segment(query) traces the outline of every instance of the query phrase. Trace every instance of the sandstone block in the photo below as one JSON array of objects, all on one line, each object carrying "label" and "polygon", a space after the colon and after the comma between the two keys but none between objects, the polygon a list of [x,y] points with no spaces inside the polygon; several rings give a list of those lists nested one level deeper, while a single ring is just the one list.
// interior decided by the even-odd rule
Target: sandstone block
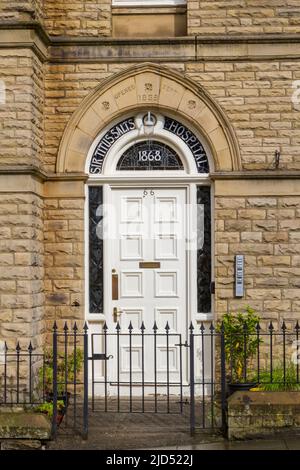
[{"label": "sandstone block", "polygon": [[281,266],[290,266],[291,262],[291,257],[289,256],[258,256],[257,261],[258,266],[272,266],[276,267]]}]

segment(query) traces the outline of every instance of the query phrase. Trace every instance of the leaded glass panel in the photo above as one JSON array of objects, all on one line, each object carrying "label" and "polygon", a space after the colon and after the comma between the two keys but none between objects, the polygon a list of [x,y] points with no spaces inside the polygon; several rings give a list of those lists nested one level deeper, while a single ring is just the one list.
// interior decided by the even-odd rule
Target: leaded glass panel
[{"label": "leaded glass panel", "polygon": [[197,186],[197,232],[198,236],[197,253],[197,287],[198,313],[211,313],[211,206],[210,187],[206,186]]},{"label": "leaded glass panel", "polygon": [[179,157],[173,149],[167,145],[161,142],[153,140],[146,140],[135,144],[125,151],[121,158],[119,160],[117,166],[117,170],[126,171],[132,171],[163,170],[183,170],[184,168],[182,163]]},{"label": "leaded glass panel", "polygon": [[102,207],[103,199],[102,187],[98,186],[93,187],[89,187],[89,309],[90,313],[103,313],[103,236],[102,238],[103,229],[102,225],[103,221]]}]

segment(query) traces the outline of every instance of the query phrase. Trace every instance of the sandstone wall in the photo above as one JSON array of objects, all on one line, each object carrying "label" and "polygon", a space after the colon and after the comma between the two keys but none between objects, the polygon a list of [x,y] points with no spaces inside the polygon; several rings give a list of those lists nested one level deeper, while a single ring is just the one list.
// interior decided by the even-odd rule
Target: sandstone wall
[{"label": "sandstone wall", "polygon": [[49,34],[56,36],[85,36],[98,37],[111,35],[111,0],[74,0],[71,2],[51,0],[44,0],[45,16],[45,26]]},{"label": "sandstone wall", "polygon": [[[245,61],[194,63],[179,63],[165,64],[169,67],[182,72],[205,88],[215,99],[226,113],[235,130],[239,143],[243,167],[247,170],[258,169],[274,169],[274,154],[277,149],[281,150],[281,159],[280,168],[292,170],[300,169],[299,134],[300,112],[294,107],[291,97],[294,92],[293,81],[300,79],[300,61],[274,60],[270,61]],[[48,65],[45,77],[45,164],[47,169],[54,171],[58,146],[66,124],[85,96],[103,80],[131,64],[79,63],[81,64],[68,64]]]},{"label": "sandstone wall", "polygon": [[298,0],[219,0],[217,1],[187,0],[188,10],[187,20],[188,34],[193,35],[213,35],[256,34],[266,34],[287,33],[297,34],[300,30],[300,6]]},{"label": "sandstone wall", "polygon": [[43,17],[43,4],[44,0],[19,0],[15,1],[7,0],[1,0],[0,9],[0,20],[13,21],[20,21],[41,20]]},{"label": "sandstone wall", "polygon": [[45,224],[44,228],[45,246],[45,312],[48,328],[51,330],[54,320],[60,320],[72,322],[84,319],[84,211],[84,197],[64,197],[58,198],[54,196],[45,200]]},{"label": "sandstone wall", "polygon": [[[216,293],[216,310],[219,315],[230,310],[236,311],[248,304],[259,312],[265,320],[279,321],[283,319],[292,321],[293,326],[300,315],[300,196],[263,197],[258,195],[263,189],[263,184],[257,186],[257,197],[217,197],[215,201],[215,271],[217,284]],[[245,297],[241,299],[234,299],[234,254],[245,254]],[[227,189],[230,193],[230,184]]]},{"label": "sandstone wall", "polygon": [[43,65],[33,52],[29,49],[11,49],[0,49],[0,80],[3,80],[5,87],[5,103],[0,104],[0,165],[34,165],[39,167],[42,163],[43,141],[43,108],[44,104]]},{"label": "sandstone wall", "polygon": [[[11,177],[5,177],[6,183],[1,176],[0,181],[0,334],[1,340],[7,340],[9,347],[16,347],[16,338],[20,339],[21,347],[28,347],[30,339],[34,347],[40,347],[43,343],[44,321],[44,314],[43,307],[44,303],[43,284],[44,275],[43,262],[43,202],[41,198],[30,191],[26,191],[24,187],[24,178],[15,177],[15,191],[5,189],[8,179],[14,184]],[[23,191],[17,190],[18,185]]]}]

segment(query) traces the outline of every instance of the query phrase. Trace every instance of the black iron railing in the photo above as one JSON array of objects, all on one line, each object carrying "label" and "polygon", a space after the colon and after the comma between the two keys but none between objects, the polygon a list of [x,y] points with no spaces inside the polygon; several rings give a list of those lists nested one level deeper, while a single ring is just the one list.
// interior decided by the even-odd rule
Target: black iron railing
[{"label": "black iron railing", "polygon": [[0,353],[0,405],[31,405],[43,403],[45,398],[44,379],[44,354],[35,352],[30,341],[28,348],[21,348],[19,341],[14,349],[10,348],[9,349],[5,341],[3,349]]},{"label": "black iron railing", "polygon": [[289,390],[293,391],[300,390],[300,343],[299,339],[300,327],[298,321],[294,325],[290,322],[288,326],[285,321],[275,327],[272,321],[263,327],[258,323],[250,330],[245,323],[243,331],[227,333],[222,332],[225,344],[224,346],[226,361],[226,378],[228,384],[250,384],[254,390],[279,391]]},{"label": "black iron railing", "polygon": [[190,324],[187,336],[173,331],[168,323],[162,328],[155,324],[148,330],[144,323],[134,328],[131,322],[126,329],[118,323],[111,331],[105,323],[101,332],[89,334],[87,324],[79,328],[76,323],[70,327],[65,323],[61,328],[54,324],[49,347],[51,351],[40,353],[34,350],[31,343],[22,349],[19,342],[13,351],[5,344],[0,356],[0,405],[35,405],[47,402],[53,405],[52,425],[53,437],[57,434],[60,403],[64,402],[64,417],[62,425],[87,437],[89,411],[101,412],[181,415],[193,433],[196,428],[217,429],[226,429],[226,407],[228,395],[241,386],[255,390],[300,390],[300,329],[298,321],[295,325],[284,323],[277,325],[271,323],[262,325],[258,323],[250,329],[246,325],[238,331],[227,331],[223,324],[201,323],[196,325]]},{"label": "black iron railing", "polygon": [[69,421],[73,431],[79,431],[85,439],[88,433],[88,328],[86,322],[80,331],[75,321],[73,327],[69,329],[66,322],[61,332],[58,328],[56,321],[53,326],[52,342],[53,356],[53,401],[52,434],[54,438],[57,434],[58,414],[59,409],[58,404],[62,400],[65,404],[65,416],[64,423],[66,427]]}]

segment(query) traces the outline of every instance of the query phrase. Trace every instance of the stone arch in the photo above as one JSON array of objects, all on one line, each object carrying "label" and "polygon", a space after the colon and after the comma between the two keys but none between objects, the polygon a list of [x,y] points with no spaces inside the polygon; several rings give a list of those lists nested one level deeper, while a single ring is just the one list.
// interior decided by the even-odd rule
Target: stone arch
[{"label": "stone arch", "polygon": [[167,110],[180,115],[202,134],[210,147],[214,161],[215,171],[228,171],[241,169],[239,150],[234,131],[226,115],[220,107],[200,85],[174,71],[159,65],[146,63],[141,65],[129,68],[103,82],[86,97],[79,108],[72,116],[64,132],[59,149],[56,168],[57,173],[76,172],[84,172],[87,155],[92,144],[99,133],[109,122],[132,110],[138,110],[145,107],[162,112]]}]

